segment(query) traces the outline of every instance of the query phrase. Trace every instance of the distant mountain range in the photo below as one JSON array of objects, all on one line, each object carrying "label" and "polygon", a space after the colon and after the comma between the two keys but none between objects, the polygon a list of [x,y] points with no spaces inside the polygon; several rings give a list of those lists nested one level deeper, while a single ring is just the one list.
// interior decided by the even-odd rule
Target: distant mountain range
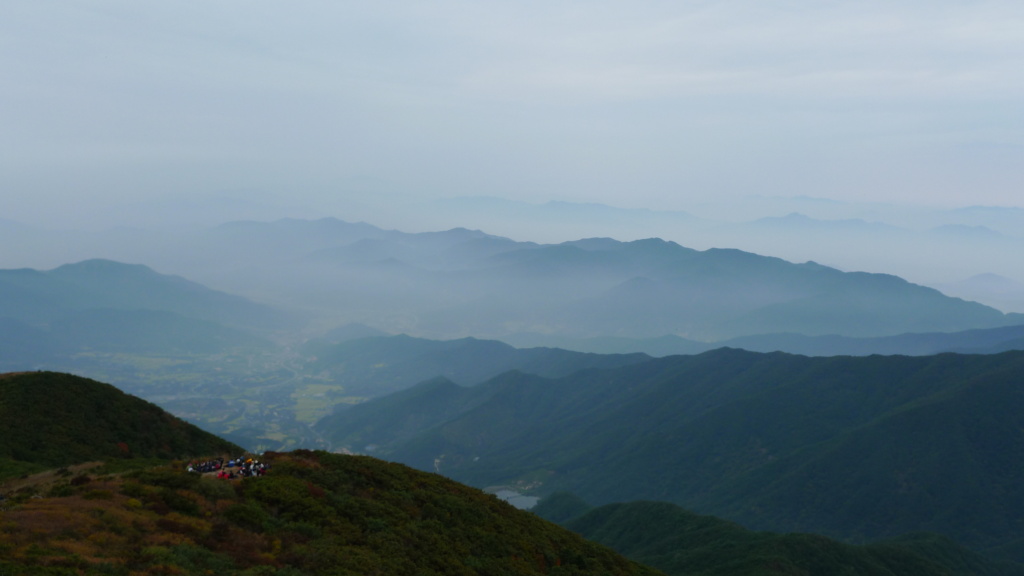
[{"label": "distant mountain range", "polygon": [[[406,335],[361,337],[368,328],[355,326],[333,331],[333,338],[312,339],[299,349],[304,358],[302,372],[342,391],[349,397],[375,398],[439,377],[463,386],[472,386],[511,370],[552,378],[567,376],[577,371],[594,368],[612,368],[646,362],[654,356],[693,355],[724,347],[761,352],[779,351],[810,356],[867,356],[872,354],[922,356],[948,352],[992,354],[1012,350],[1024,350],[1024,325],[953,333],[910,334],[878,338],[853,338],[833,336],[810,337],[794,334],[767,335],[737,338],[714,344],[692,341],[674,337],[647,340],[605,339],[578,342],[567,339],[561,342],[568,346],[604,349],[607,353],[586,353],[551,347],[515,348],[499,341],[468,338],[444,341],[415,338]],[[651,353],[615,353],[615,350],[646,349]],[[329,426],[327,417],[318,426]],[[349,403],[337,406],[344,410]]]},{"label": "distant mountain range", "polygon": [[255,288],[280,302],[300,303],[324,317],[364,324],[390,333],[411,332],[418,336],[444,339],[472,335],[483,338],[528,340],[530,334],[579,338],[602,337],[650,338],[671,335],[706,341],[777,332],[858,337],[887,336],[910,332],[942,332],[995,327],[1024,322],[1020,316],[1005,315],[989,307],[952,298],[889,275],[845,272],[812,263],[797,264],[736,250],[694,250],[656,239],[626,242],[597,238],[547,245],[520,242],[465,229],[412,234],[329,220],[227,224],[196,240],[191,249],[203,255],[193,264],[233,262],[232,266],[205,269],[214,284],[242,293]]},{"label": "distant mountain range", "polygon": [[45,272],[30,269],[0,270],[0,317],[9,317],[32,323],[42,323],[64,315],[68,311],[106,309],[129,310],[152,310],[214,321],[229,326],[271,328],[280,327],[288,320],[281,312],[267,306],[256,304],[246,299],[210,289],[180,277],[160,274],[145,266],[121,263],[108,260],[94,259],[66,265]]},{"label": "distant mountain range", "polygon": [[243,298],[212,290],[179,277],[158,274],[148,267],[103,260],[90,260],[45,271],[28,269],[0,270],[0,342],[8,343],[0,351],[0,368],[24,368],[42,364],[53,358],[88,351],[139,353],[143,352],[214,353],[235,346],[266,348],[270,343],[258,334],[296,324],[285,313],[265,305],[256,304]]},{"label": "distant mountain range", "polygon": [[1024,558],[1024,507],[1024,470],[1017,455],[1024,452],[1024,434],[1017,425],[1024,403],[1018,384],[1024,371],[1024,351],[990,355],[889,356],[815,358],[724,349],[690,357],[669,357],[612,369],[584,372],[557,379],[511,372],[469,389],[439,379],[341,412],[322,432],[337,442],[446,475],[481,486],[523,482],[543,485],[543,491],[566,489],[596,503],[638,499],[667,500],[701,512],[715,514],[760,529],[814,532],[852,540],[885,538],[920,530],[939,532],[968,545],[1018,559]]},{"label": "distant mountain range", "polygon": [[1002,310],[1024,310],[1024,283],[997,274],[983,273],[959,281],[936,285],[943,293],[968,300],[983,301]]},{"label": "distant mountain range", "polygon": [[[350,208],[335,214],[350,221],[380,222],[416,230],[480,229],[499,236],[550,243],[605,236],[625,241],[656,237],[694,248],[727,247],[779,257],[792,262],[814,261],[846,271],[859,270],[894,274],[911,281],[937,288],[987,272],[1024,282],[1024,271],[1017,256],[1024,250],[1024,209],[980,206],[952,209],[879,203],[843,202],[819,198],[753,195],[726,203],[692,201],[676,211],[637,209],[590,203],[557,202],[533,203],[490,197],[466,197],[388,207],[385,213]],[[227,221],[225,207],[217,201],[197,198],[191,207],[160,206],[161,213],[174,214],[180,229],[145,230],[143,221],[125,222],[125,227],[95,232],[77,232],[38,228],[0,220],[0,237],[6,250],[0,257],[0,267],[48,267],[95,257],[144,263],[218,288],[260,299],[283,292],[263,292],[263,286],[246,281],[255,278],[252,262],[264,254],[268,262],[288,252],[292,257],[321,249],[331,250],[356,241],[331,235],[330,226],[319,226],[319,237],[295,232],[305,221],[292,219],[291,239],[307,243],[254,243],[250,249],[238,241],[253,230],[211,228],[210,223]],[[1024,295],[1011,298],[989,298],[985,293],[955,294],[1007,311],[1024,312]],[[254,212],[246,206],[235,206],[235,218],[274,219],[272,210]],[[387,327],[392,332],[410,330]]]},{"label": "distant mountain range", "polygon": [[[511,341],[521,346],[538,346],[546,338],[619,338],[646,339],[672,336],[705,342],[720,342],[736,337],[783,333],[871,337],[990,328],[1024,323],[1024,317],[950,297],[890,275],[843,271],[812,262],[796,263],[733,249],[697,250],[654,238],[625,242],[598,237],[552,244],[525,243],[461,227],[439,232],[407,233],[333,219],[232,223],[186,234],[170,243],[143,231],[124,231],[103,253],[122,253],[127,258],[170,270],[214,287],[293,309],[304,309],[319,330],[357,322],[387,333],[407,333],[426,338],[449,339],[470,336]],[[238,306],[231,304],[188,310],[156,308],[152,299],[136,302],[136,307],[169,311],[233,326],[274,324],[262,313],[239,314]],[[834,225],[793,214],[783,219],[785,231],[796,228],[869,229],[882,235],[874,222],[852,218]],[[99,268],[95,261],[52,273],[53,279],[71,279],[78,290],[97,291],[84,267]],[[886,251],[877,238],[861,246],[855,242],[838,245],[837,254],[856,245],[884,256]],[[977,225],[965,224],[949,231],[978,230]],[[948,250],[968,250],[960,239]],[[777,226],[767,219],[760,225],[772,230]],[[767,252],[772,243],[765,242],[758,251]],[[127,307],[116,298],[113,307]],[[108,269],[97,276],[111,278]]]},{"label": "distant mountain range", "polygon": [[400,335],[363,338],[335,344],[318,341],[308,342],[302,351],[311,357],[305,367],[306,372],[323,375],[334,385],[341,386],[351,395],[370,397],[382,396],[414,385],[424,380],[440,376],[465,385],[477,384],[512,369],[550,377],[564,376],[587,368],[610,368],[641,362],[651,358],[643,354],[591,354],[551,348],[518,349],[504,343],[470,338],[447,341],[426,340]]},{"label": "distant mountain range", "polygon": [[[753,196],[727,203],[690,202],[683,211],[636,210],[589,204],[557,203],[534,204],[491,198],[469,197],[446,200],[421,209],[440,208],[442,216],[435,217],[433,226],[440,228],[470,224],[495,233],[519,238],[528,229],[532,239],[553,242],[596,236],[609,236],[623,240],[658,237],[692,247],[728,247],[780,257],[792,262],[814,261],[848,271],[859,270],[890,273],[937,288],[943,285],[983,273],[994,273],[1024,282],[1024,272],[1016,255],[1024,249],[1024,209],[1001,207],[974,207],[951,210],[875,203],[842,202],[808,197],[771,197]],[[967,297],[1007,311],[1024,312],[1024,296],[1019,291],[1014,299],[990,298],[982,292]]]}]

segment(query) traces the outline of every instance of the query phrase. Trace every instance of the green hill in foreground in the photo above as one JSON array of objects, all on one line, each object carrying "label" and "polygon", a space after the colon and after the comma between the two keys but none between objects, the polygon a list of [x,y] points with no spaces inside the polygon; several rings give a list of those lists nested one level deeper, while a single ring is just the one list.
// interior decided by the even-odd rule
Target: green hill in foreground
[{"label": "green hill in foreground", "polygon": [[937,575],[960,576],[1024,576],[1024,566],[988,560],[946,538],[929,534],[906,536],[896,540],[858,546],[846,544],[818,535],[756,532],[714,517],[698,515],[666,502],[636,502],[606,505],[592,510],[576,497],[566,493],[557,493],[541,502],[535,510],[538,515],[554,520],[589,539],[604,544],[635,560],[660,569],[673,576],[801,575],[896,576]]},{"label": "green hill in foreground", "polygon": [[0,480],[44,469],[91,461],[132,458],[186,458],[195,455],[244,452],[241,448],[181,420],[153,404],[122,392],[111,385],[67,374],[48,372],[25,373],[0,375]]},{"label": "green hill in foreground", "polygon": [[337,575],[385,574],[390,575],[654,575],[659,573],[630,561],[612,551],[482,492],[436,475],[370,458],[304,451],[287,454],[267,453],[270,469],[265,476],[235,480],[221,480],[185,472],[180,466],[154,468],[118,476],[78,477],[49,489],[48,498],[26,499],[0,514],[0,574],[146,575],[150,574]]}]

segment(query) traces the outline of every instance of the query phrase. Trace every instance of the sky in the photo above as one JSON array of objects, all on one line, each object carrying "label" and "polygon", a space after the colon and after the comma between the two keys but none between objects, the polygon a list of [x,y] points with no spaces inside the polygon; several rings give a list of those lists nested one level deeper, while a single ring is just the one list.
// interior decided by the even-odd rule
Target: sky
[{"label": "sky", "polygon": [[0,10],[0,220],[83,227],[194,218],[204,211],[229,218],[261,214],[305,217],[357,214],[439,198],[490,196],[537,203],[552,201],[601,203],[624,208],[683,210],[701,201],[739,202],[750,195],[819,197],[833,200],[950,206],[1024,206],[1024,4],[1017,0],[797,1],[738,0],[650,2],[467,2],[225,1],[183,2],[4,0]]}]

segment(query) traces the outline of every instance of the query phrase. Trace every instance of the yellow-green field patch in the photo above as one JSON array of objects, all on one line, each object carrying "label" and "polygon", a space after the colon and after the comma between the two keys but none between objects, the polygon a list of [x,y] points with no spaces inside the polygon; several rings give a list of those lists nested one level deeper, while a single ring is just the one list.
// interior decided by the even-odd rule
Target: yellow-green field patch
[{"label": "yellow-green field patch", "polygon": [[317,421],[324,416],[331,413],[333,407],[338,401],[338,395],[345,390],[342,386],[327,384],[301,384],[291,395],[295,403],[294,413],[297,420],[304,423],[311,424]]}]

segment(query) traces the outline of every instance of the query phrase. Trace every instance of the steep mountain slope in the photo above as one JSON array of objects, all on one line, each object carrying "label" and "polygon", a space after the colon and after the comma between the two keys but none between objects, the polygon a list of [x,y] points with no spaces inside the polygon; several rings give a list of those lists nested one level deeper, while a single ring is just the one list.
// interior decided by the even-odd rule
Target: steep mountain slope
[{"label": "steep mountain slope", "polygon": [[[1024,394],[1018,386],[1024,375],[1024,353],[916,357],[814,358],[723,349],[692,357],[670,357],[615,369],[590,371],[552,380],[512,372],[473,388],[447,391],[452,400],[439,407],[404,396],[385,397],[365,408],[402,415],[393,423],[409,440],[388,442],[388,436],[357,425],[344,429],[346,436],[377,445],[381,455],[478,485],[543,482],[544,490],[567,489],[597,503],[637,499],[665,500],[763,529],[804,531],[855,539],[888,537],[920,530],[940,532],[975,548],[1012,547],[1024,536],[1024,509],[1016,503],[1024,501],[1024,433],[1017,424],[1024,409]],[[414,421],[425,424],[415,436],[408,431]]]},{"label": "steep mountain slope", "polygon": [[6,572],[100,574],[230,574],[298,576],[319,574],[460,575],[490,574],[655,575],[659,572],[631,562],[608,549],[511,506],[490,495],[437,476],[369,458],[306,452],[266,455],[270,468],[266,475],[235,481],[201,477],[178,468],[156,468],[117,478],[96,478],[79,486],[69,483],[52,489],[50,498],[26,501],[12,510],[0,511],[0,570]]},{"label": "steep mountain slope", "polygon": [[238,447],[176,418],[153,404],[123,393],[111,385],[67,374],[47,372],[2,375],[0,379],[0,478],[5,477],[5,471],[64,466],[87,461],[129,458],[171,458],[241,451]]},{"label": "steep mountain slope", "polygon": [[381,398],[354,405],[347,408],[341,407],[333,414],[322,419],[316,425],[316,429],[336,446],[359,452],[374,451],[378,445],[389,446],[412,439],[424,431],[441,424],[491,399],[495,391],[493,386],[483,386],[467,389],[443,378],[437,378]]},{"label": "steep mountain slope", "polygon": [[778,534],[752,531],[714,517],[697,515],[671,504],[662,502],[631,502],[623,504],[612,504],[589,510],[575,518],[562,521],[563,525],[591,540],[604,544],[633,559],[663,570],[669,575],[796,574],[829,574],[909,576],[915,574],[990,576],[1018,576],[1024,573],[1023,565],[988,560],[940,536],[921,534],[869,545],[853,546],[811,534]]}]

